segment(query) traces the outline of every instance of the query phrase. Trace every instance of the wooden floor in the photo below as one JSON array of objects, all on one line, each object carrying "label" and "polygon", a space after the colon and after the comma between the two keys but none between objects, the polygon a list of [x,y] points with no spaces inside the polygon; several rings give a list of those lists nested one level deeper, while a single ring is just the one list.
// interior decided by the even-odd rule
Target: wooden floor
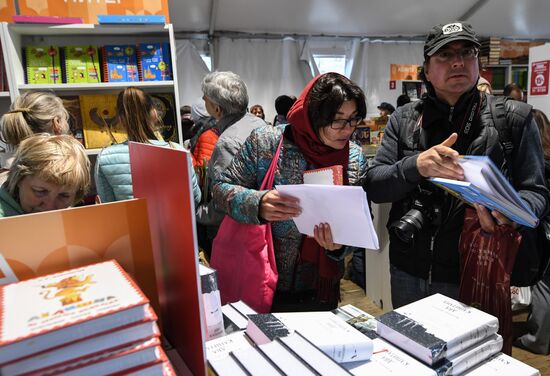
[{"label": "wooden floor", "polygon": [[[375,316],[382,314],[382,310],[368,299],[364,290],[349,280],[342,280],[341,287],[341,291],[342,301],[339,305],[351,304]],[[533,354],[527,351],[514,347],[512,353],[513,357],[534,367],[540,370],[542,376],[550,376],[550,355],[548,356]],[[516,317],[513,321],[517,321]]]}]

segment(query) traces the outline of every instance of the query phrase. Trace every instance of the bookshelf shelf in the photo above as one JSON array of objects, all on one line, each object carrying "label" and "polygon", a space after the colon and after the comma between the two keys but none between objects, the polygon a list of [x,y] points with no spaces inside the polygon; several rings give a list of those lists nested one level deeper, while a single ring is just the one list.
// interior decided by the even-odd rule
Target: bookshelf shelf
[{"label": "bookshelf shelf", "polygon": [[94,83],[72,84],[51,84],[47,85],[29,84],[22,84],[18,86],[20,91],[37,90],[42,90],[67,91],[87,91],[94,90],[92,91],[103,90],[121,90],[127,87],[132,86],[146,89],[148,88],[171,89],[174,85],[174,81],[140,81],[136,82],[109,82],[93,84]]}]

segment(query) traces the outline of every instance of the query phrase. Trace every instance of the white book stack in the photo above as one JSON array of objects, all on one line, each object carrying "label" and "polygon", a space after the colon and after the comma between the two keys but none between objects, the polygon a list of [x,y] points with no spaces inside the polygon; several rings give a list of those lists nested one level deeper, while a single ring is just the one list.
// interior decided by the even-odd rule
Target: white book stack
[{"label": "white book stack", "polygon": [[0,287],[0,375],[94,375],[120,373],[142,375],[170,375],[175,374],[160,345],[160,334],[156,321],[157,317],[150,306],[147,298],[116,261],[108,261],[24,281]]},{"label": "white book stack", "polygon": [[459,375],[484,363],[502,349],[502,337],[496,333],[498,329],[498,322],[497,318],[486,313],[440,294],[436,294],[399,308],[377,317],[377,333],[385,340],[425,364],[434,375],[442,376]]}]

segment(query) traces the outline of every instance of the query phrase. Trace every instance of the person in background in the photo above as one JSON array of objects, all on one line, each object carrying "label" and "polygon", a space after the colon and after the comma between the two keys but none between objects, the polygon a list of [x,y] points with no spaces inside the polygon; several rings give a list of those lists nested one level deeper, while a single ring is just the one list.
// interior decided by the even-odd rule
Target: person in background
[{"label": "person in background", "polygon": [[408,103],[410,103],[411,99],[410,98],[407,94],[400,94],[402,95],[398,96],[396,104],[398,108]]},{"label": "person in background", "polygon": [[[122,143],[109,146],[103,149],[98,155],[95,167],[95,179],[98,196],[102,202],[108,202],[124,200],[133,198],[133,190],[128,141],[131,141],[173,148],[179,150],[184,150],[180,144],[165,142],[159,132],[161,125],[161,121],[156,112],[151,96],[140,89],[135,87],[128,87],[119,93],[117,100],[117,119],[128,133],[128,140]],[[191,172],[194,199],[196,206],[200,201],[200,191],[195,174]]]},{"label": "person in background", "polygon": [[511,84],[506,85],[503,91],[503,95],[511,98],[518,101],[523,101],[523,89],[518,85],[514,83],[509,83]]},{"label": "person in background", "polygon": [[83,145],[73,137],[69,135],[60,135],[38,134],[26,138],[20,142],[6,180],[0,188],[0,217],[7,217],[25,214],[66,208],[80,202],[89,188],[90,182],[90,163]]},{"label": "person in background", "polygon": [[383,102],[377,107],[379,111],[381,117],[386,116],[390,116],[395,110],[394,106],[389,103],[385,102]]},{"label": "person in background", "polygon": [[[519,347],[523,348],[538,354],[542,354],[546,355],[550,354],[550,268],[548,268],[542,278],[536,285],[532,287],[532,295],[531,310],[526,323],[527,333],[517,338],[514,344]],[[541,110],[533,109],[532,113],[541,135],[542,146],[544,155],[545,175],[547,182],[550,181],[550,122],[547,116]]]},{"label": "person in background", "polygon": [[[201,101],[192,105],[192,117],[199,129],[194,137],[189,141],[189,148],[192,155],[193,164],[194,168],[206,166],[210,159],[217,141],[219,137],[220,133],[216,125],[216,119],[208,114],[202,98]],[[201,188],[203,185],[201,182]]]},{"label": "person in background", "polygon": [[349,141],[356,127],[366,115],[365,97],[363,91],[347,78],[337,73],[328,73],[312,79],[288,113],[288,123],[277,127],[267,126],[254,130],[213,187],[213,195],[216,206],[236,221],[252,224],[271,222],[275,255],[278,273],[278,283],[272,306],[273,312],[321,310],[330,310],[336,308],[339,295],[339,284],[344,268],[343,257],[351,248],[333,243],[329,224],[321,223],[314,228],[315,238],[308,238],[301,235],[292,219],[300,213],[299,203],[294,198],[280,195],[275,189],[267,192],[258,190],[282,137],[283,142],[275,174],[274,185],[303,184],[303,173],[307,170],[342,164],[344,172],[344,185],[361,185],[366,172],[367,162],[359,146]]},{"label": "person in background", "polygon": [[[491,113],[490,96],[477,90],[479,75],[478,55],[480,43],[469,23],[454,22],[435,26],[430,30],[424,45],[424,61],[421,76],[427,88],[427,95],[420,100],[403,106],[390,117],[381,146],[369,166],[364,187],[370,200],[376,203],[391,202],[392,206],[388,219],[391,290],[393,309],[439,292],[452,298],[458,298],[460,274],[458,246],[464,220],[465,204],[432,184],[428,178],[435,177],[464,180],[464,173],[458,162],[459,155],[487,155],[498,167],[503,168],[505,157]],[[511,180],[522,198],[538,218],[546,215],[550,194],[544,183],[544,168],[540,136],[527,104],[515,101],[505,101],[506,122],[512,130],[514,143]],[[492,234],[496,226],[515,224],[499,212],[491,212],[481,205],[475,206],[482,230]],[[420,213],[425,223],[408,224],[409,217]],[[523,258],[521,245],[516,260]],[[466,114],[475,114],[469,120]]]},{"label": "person in background", "polygon": [[276,126],[280,124],[287,124],[287,116],[288,112],[296,100],[297,100],[295,96],[281,95],[275,99],[275,107],[277,114],[274,119],[273,126]]},{"label": "person in background", "polygon": [[[234,156],[239,150],[246,139],[254,129],[267,125],[263,120],[247,112],[248,104],[248,96],[247,87],[243,80],[237,74],[227,71],[217,71],[207,74],[204,78],[202,84],[203,99],[208,113],[216,119],[216,128],[220,135],[207,165],[206,178],[206,184],[209,192],[213,184],[218,181],[222,173],[229,165]],[[199,243],[208,257],[210,255],[212,242],[224,217],[224,213],[216,209],[210,195],[206,194],[196,212]]]},{"label": "person in background", "polygon": [[250,113],[260,118],[265,121],[265,117],[264,110],[262,106],[258,104],[254,105],[250,108]]},{"label": "person in background", "polygon": [[492,94],[492,87],[489,81],[484,78],[481,76],[480,76],[477,83],[477,88],[480,92],[484,92],[488,94]]},{"label": "person in background", "polygon": [[0,185],[4,182],[7,177],[7,173],[13,159],[13,154],[22,140],[34,134],[41,133],[46,133],[54,135],[69,134],[70,130],[68,122],[69,115],[63,104],[62,100],[51,92],[26,92],[16,98],[10,107],[9,111],[3,115],[0,121],[0,137],[2,141],[8,145],[8,155],[4,166],[0,166],[5,170],[0,175]]},{"label": "person in background", "polygon": [[181,125],[182,133],[182,137],[184,141],[191,139],[195,135],[198,130],[198,128],[193,119],[191,115],[191,106],[185,105],[180,108]]}]

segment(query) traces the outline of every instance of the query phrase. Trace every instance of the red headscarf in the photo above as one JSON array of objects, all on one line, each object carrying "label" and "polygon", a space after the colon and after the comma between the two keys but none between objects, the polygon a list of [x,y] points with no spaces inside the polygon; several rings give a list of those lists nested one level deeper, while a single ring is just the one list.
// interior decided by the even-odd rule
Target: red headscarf
[{"label": "red headscarf", "polygon": [[342,150],[338,150],[324,144],[317,135],[311,123],[308,112],[309,93],[314,85],[323,75],[320,75],[310,81],[306,86],[295,103],[288,112],[287,119],[291,125],[291,129],[294,142],[299,148],[304,155],[308,163],[317,168],[327,167],[335,165],[342,165],[344,173],[344,185],[348,185],[347,169],[349,158],[349,142]]},{"label": "red headscarf", "polygon": [[[338,150],[324,144],[315,133],[308,114],[309,93],[321,75],[310,81],[289,111],[287,118],[291,126],[292,135],[295,143],[303,154],[307,162],[315,168],[327,167],[335,165],[343,165],[344,185],[348,184],[347,170],[349,159],[349,142],[342,150]],[[339,289],[340,271],[338,263],[325,255],[325,250],[312,238],[304,236],[302,241],[301,254],[301,259],[318,265],[318,278],[317,289],[319,301],[333,303],[339,299]]]}]

